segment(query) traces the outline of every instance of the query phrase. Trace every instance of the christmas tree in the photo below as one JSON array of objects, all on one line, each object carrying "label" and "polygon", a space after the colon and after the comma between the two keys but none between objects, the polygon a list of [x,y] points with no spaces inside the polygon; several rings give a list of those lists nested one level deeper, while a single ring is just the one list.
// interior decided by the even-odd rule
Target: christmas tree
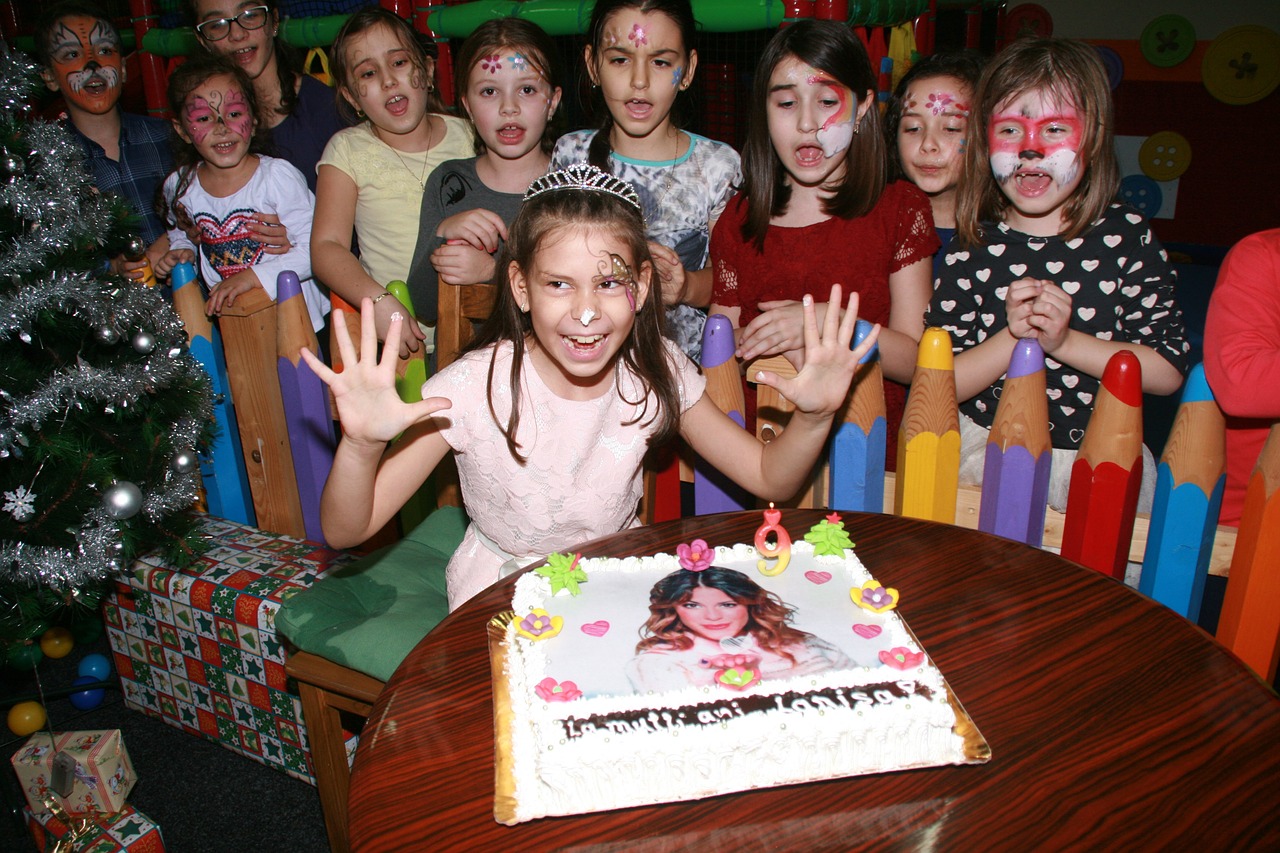
[{"label": "christmas tree", "polygon": [[195,553],[195,519],[191,511],[199,490],[197,453],[207,442],[212,421],[209,379],[189,353],[183,325],[157,290],[107,272],[103,262],[127,243],[131,224],[127,207],[95,191],[74,139],[59,125],[31,119],[27,104],[39,85],[35,64],[0,41],[0,530],[0,648],[39,633],[69,606],[95,608],[110,578],[123,572],[137,555],[159,549],[178,565]]}]

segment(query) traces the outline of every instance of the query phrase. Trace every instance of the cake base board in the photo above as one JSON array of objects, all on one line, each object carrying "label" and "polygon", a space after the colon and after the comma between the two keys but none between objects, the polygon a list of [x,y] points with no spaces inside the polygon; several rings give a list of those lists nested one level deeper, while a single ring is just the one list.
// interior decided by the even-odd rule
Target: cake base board
[{"label": "cake base board", "polygon": [[[494,706],[495,776],[494,818],[499,824],[510,825],[539,818],[520,818],[513,766],[511,735],[514,714],[505,676],[507,646],[511,636],[509,628],[515,618],[514,611],[505,611],[494,616],[487,624]],[[956,719],[954,729],[963,739],[963,764],[983,764],[991,759],[991,748],[959,701],[944,676],[948,700]],[[864,774],[845,774],[828,778],[847,778],[854,775],[876,775],[880,773],[939,766],[951,766],[951,762],[910,765]],[[682,802],[698,798],[674,797],[670,799],[657,799],[617,806],[624,808],[668,802]],[[724,791],[720,796],[741,793],[741,791]],[[804,782],[797,782],[784,784],[808,784]],[[809,781],[828,781],[822,778]],[[540,817],[562,816],[549,814]]]}]

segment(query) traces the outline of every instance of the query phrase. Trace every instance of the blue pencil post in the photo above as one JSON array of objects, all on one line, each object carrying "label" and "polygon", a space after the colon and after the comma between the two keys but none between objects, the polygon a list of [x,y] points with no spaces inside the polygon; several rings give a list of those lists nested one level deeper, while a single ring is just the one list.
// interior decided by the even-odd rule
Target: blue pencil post
[{"label": "blue pencil post", "polygon": [[211,515],[256,527],[256,517],[246,471],[239,430],[230,390],[220,334],[205,313],[205,300],[191,262],[176,264],[170,279],[174,307],[186,329],[191,353],[200,363],[210,378],[214,404],[215,436],[207,453],[201,455],[201,472],[208,510]]},{"label": "blue pencil post", "polygon": [[[846,407],[844,420],[837,423],[829,448],[829,507],[844,511],[884,512],[884,485],[887,449],[887,424],[882,372],[877,344],[864,356],[856,373],[850,399]],[[859,319],[856,325],[853,346],[860,344],[872,330],[873,323]]]},{"label": "blue pencil post", "polygon": [[1202,364],[1196,364],[1188,376],[1171,433],[1157,467],[1156,488],[1139,587],[1140,592],[1160,602],[1194,622],[1198,620],[1225,483],[1225,421],[1206,380]]},{"label": "blue pencil post", "polygon": [[300,351],[305,347],[316,354],[318,346],[297,273],[283,270],[277,277],[277,369],[306,536],[314,542],[324,542],[320,521],[320,503],[323,489],[333,462],[335,442],[328,388],[301,358]]},{"label": "blue pencil post", "polygon": [[[706,393],[715,404],[740,426],[746,428],[744,394],[735,353],[734,329],[728,318],[720,314],[710,316],[704,327],[702,342],[702,368],[707,380]],[[738,511],[753,505],[753,497],[703,460],[699,459],[695,464],[694,477],[695,513],[699,515],[719,512]]]}]

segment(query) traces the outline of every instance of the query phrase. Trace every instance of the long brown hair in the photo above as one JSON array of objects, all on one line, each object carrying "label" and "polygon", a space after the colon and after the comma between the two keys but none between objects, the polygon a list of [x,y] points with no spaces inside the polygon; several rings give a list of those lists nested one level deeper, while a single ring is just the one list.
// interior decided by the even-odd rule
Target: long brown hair
[{"label": "long brown hair", "polygon": [[795,664],[795,659],[787,647],[802,643],[810,635],[787,624],[794,611],[775,595],[759,586],[744,573],[732,569],[711,566],[702,571],[676,570],[656,583],[650,593],[649,617],[641,629],[642,638],[635,649],[638,654],[655,647],[666,647],[682,651],[693,647],[693,642],[678,614],[678,608],[692,598],[695,589],[702,587],[718,590],[749,610],[749,617],[745,627],[762,649],[781,656]]},{"label": "long brown hair", "polygon": [[1102,216],[1119,188],[1119,172],[1113,148],[1113,108],[1107,72],[1095,48],[1083,42],[1058,38],[1036,38],[1016,40],[995,57],[984,73],[977,90],[967,138],[963,175],[956,198],[957,237],[961,245],[969,248],[983,244],[982,224],[1001,220],[1010,203],[991,172],[988,134],[990,119],[1000,105],[1022,93],[1041,88],[1062,104],[1074,106],[1080,118],[1081,144],[1077,155],[1084,173],[1079,185],[1063,206],[1062,215],[1067,227],[1060,235],[1065,239],[1077,238]]},{"label": "long brown hair", "polygon": [[[516,439],[519,420],[522,375],[527,336],[533,334],[531,317],[520,309],[512,292],[509,270],[512,262],[524,271],[530,269],[540,248],[557,230],[607,230],[628,245],[637,270],[646,263],[653,268],[642,216],[636,207],[616,196],[601,191],[572,188],[545,192],[525,201],[511,225],[497,265],[499,277],[495,307],[466,351],[473,351],[508,340],[514,349],[509,376],[501,381],[511,389],[512,407],[507,423],[501,428],[513,456],[522,459]],[[655,447],[674,437],[679,427],[680,393],[676,372],[663,343],[664,312],[656,283],[638,307],[632,331],[616,356],[639,381],[642,399],[627,402],[645,406],[636,418],[657,424],[648,443]],[[487,390],[490,410],[498,420],[492,397],[495,385],[494,363],[490,361]],[[656,399],[657,411],[649,412],[645,401],[651,393]]]},{"label": "long brown hair", "polygon": [[426,98],[428,113],[443,113],[447,111],[439,95],[435,81],[435,59],[430,56],[418,35],[406,21],[388,10],[376,6],[363,9],[351,15],[338,31],[331,49],[331,69],[336,86],[335,95],[339,113],[346,121],[353,121],[361,117],[342,94],[352,92],[352,69],[346,55],[345,45],[349,40],[378,26],[388,27],[409,55],[416,68],[426,76],[427,90]]},{"label": "long brown hair", "polygon": [[[773,72],[782,61],[792,57],[826,74],[851,90],[859,103],[876,90],[876,81],[865,49],[847,26],[833,21],[802,20],[777,32],[767,45],[757,65],[753,85],[748,132],[742,155],[743,186],[747,212],[741,230],[743,239],[754,243],[762,251],[771,218],[785,214],[790,198],[790,188],[786,182],[786,172],[772,144],[768,124],[769,83]],[[822,202],[825,214],[851,220],[868,214],[878,202],[887,182],[887,162],[879,111],[873,103],[856,125],[854,137],[845,154],[845,174],[831,196]]]}]

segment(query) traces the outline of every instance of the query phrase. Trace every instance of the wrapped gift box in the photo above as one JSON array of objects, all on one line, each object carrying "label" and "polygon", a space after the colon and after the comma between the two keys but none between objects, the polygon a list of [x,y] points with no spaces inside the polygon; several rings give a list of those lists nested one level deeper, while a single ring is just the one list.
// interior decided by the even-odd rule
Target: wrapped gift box
[{"label": "wrapped gift box", "polygon": [[[54,732],[41,731],[34,734],[13,755],[11,760],[32,813],[47,813],[46,798],[52,798],[59,807],[69,813],[100,812],[115,812],[121,809],[137,778],[119,729],[107,730]],[[75,761],[69,794],[64,797],[53,790],[54,760],[57,753],[64,753]]]},{"label": "wrapped gift box", "polygon": [[54,850],[61,841],[71,836],[74,840],[71,848],[79,853],[115,853],[122,850],[131,853],[164,853],[164,845],[160,828],[143,813],[126,804],[123,809],[115,813],[80,816],[56,816],[50,812],[34,813],[28,807],[23,809],[25,820],[32,833],[38,851]]},{"label": "wrapped gift box", "polygon": [[192,565],[179,571],[155,556],[144,557],[134,564],[128,584],[118,582],[105,607],[107,629],[126,704],[193,734],[201,736],[314,785],[300,700],[285,677],[285,644],[274,628],[278,606],[289,596],[310,586],[327,572],[356,559],[355,555],[217,518],[205,517],[201,525],[211,547]]}]

